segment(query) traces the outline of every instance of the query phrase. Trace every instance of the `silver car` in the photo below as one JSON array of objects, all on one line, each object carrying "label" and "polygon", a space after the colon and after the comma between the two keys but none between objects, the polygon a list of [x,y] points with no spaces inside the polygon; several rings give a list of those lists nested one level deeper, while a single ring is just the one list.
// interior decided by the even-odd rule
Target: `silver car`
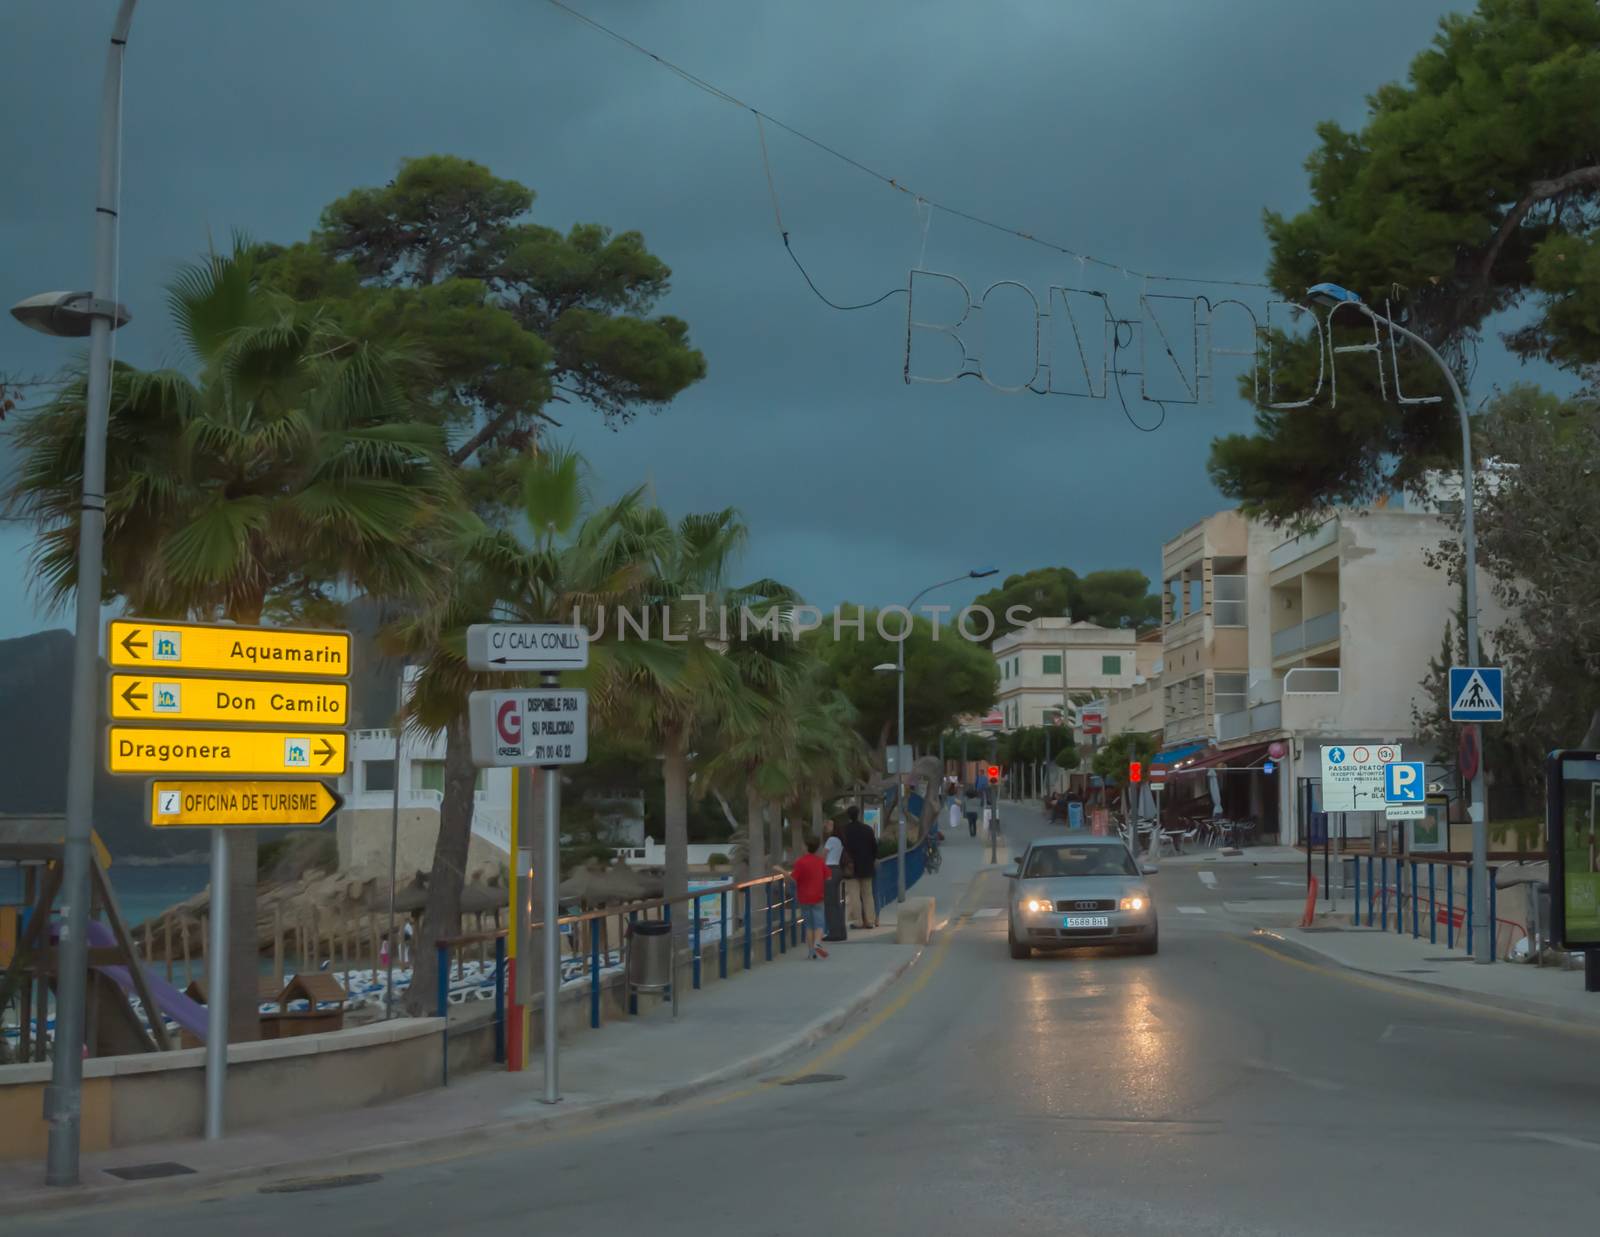
[{"label": "silver car", "polygon": [[1062,949],[1085,945],[1132,944],[1144,955],[1158,952],[1158,919],[1146,874],[1154,869],[1141,868],[1120,837],[1072,833],[1035,840],[1017,861],[1017,870],[1006,874],[1014,883],[1009,905],[1008,938],[1012,959],[1028,959],[1034,949]]}]

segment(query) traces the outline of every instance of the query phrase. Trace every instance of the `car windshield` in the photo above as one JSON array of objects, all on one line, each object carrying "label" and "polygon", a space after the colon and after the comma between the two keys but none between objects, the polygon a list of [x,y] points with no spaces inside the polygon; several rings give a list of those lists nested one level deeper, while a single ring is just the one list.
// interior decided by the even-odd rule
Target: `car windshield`
[{"label": "car windshield", "polygon": [[1032,877],[1117,876],[1140,874],[1126,848],[1110,845],[1045,845],[1033,847],[1029,852],[1023,876]]}]

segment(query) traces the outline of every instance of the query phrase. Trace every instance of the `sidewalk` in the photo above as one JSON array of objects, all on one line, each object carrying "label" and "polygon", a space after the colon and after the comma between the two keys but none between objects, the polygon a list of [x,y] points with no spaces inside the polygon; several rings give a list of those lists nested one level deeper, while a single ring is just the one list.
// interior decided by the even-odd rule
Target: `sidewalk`
[{"label": "sidewalk", "polygon": [[[917,962],[924,947],[895,944],[896,903],[883,908],[879,927],[832,946],[826,961],[809,961],[802,946],[745,974],[730,957],[730,981],[680,993],[680,1017],[672,1019],[669,1003],[641,996],[641,1016],[575,1034],[560,1046],[560,1105],[543,1104],[543,1058],[537,1054],[519,1075],[494,1067],[467,1075],[447,1087],[381,1105],[278,1126],[249,1129],[212,1143],[196,1139],[120,1148],[83,1156],[80,1187],[53,1190],[42,1185],[43,1164],[30,1161],[0,1163],[0,1196],[11,1213],[94,1204],[208,1188],[228,1179],[322,1176],[421,1152],[459,1149],[473,1140],[573,1124],[656,1105],[678,1102],[725,1083],[774,1070],[859,1016]],[[934,897],[936,929],[947,923],[988,856],[965,834],[946,842],[942,869],[913,885],[907,897]],[[192,1173],[144,1181],[127,1182],[105,1171],[164,1162],[180,1164]]]},{"label": "sidewalk", "polygon": [[1282,927],[1261,930],[1264,936],[1327,959],[1346,968],[1392,982],[1433,990],[1493,1008],[1600,1029],[1600,994],[1584,992],[1582,971],[1501,961],[1486,965],[1475,964],[1462,949],[1449,949],[1443,944],[1372,928],[1356,928],[1319,916],[1314,928]]}]

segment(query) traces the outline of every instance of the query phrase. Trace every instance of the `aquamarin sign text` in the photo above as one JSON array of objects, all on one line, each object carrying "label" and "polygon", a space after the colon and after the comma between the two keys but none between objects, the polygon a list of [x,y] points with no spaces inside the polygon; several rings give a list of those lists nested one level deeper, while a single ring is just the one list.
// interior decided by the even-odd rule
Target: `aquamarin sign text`
[{"label": "aquamarin sign text", "polygon": [[[1354,304],[1338,304],[1324,316],[1300,303],[1267,299],[1256,308],[1236,298],[1186,297],[1140,291],[1133,316],[1115,311],[1107,292],[1052,285],[1040,296],[1019,281],[996,281],[975,298],[963,280],[945,273],[916,269],[909,273],[904,375],[906,383],[950,383],[972,377],[999,391],[1104,399],[1109,394],[1163,404],[1207,404],[1213,400],[1218,358],[1243,358],[1252,377],[1256,404],[1275,409],[1304,408],[1324,399],[1336,406],[1339,365],[1375,366],[1380,393],[1402,405],[1438,403],[1442,396],[1409,396],[1400,389],[1397,348],[1393,331],[1385,341],[1376,322]],[[1282,390],[1272,354],[1274,336],[1298,334],[1318,342],[1319,367],[1316,385],[1309,391]],[[1346,311],[1342,324],[1371,327],[1372,342],[1333,345],[1331,326],[1340,309]],[[992,314],[1008,325],[996,331],[986,318]]]}]

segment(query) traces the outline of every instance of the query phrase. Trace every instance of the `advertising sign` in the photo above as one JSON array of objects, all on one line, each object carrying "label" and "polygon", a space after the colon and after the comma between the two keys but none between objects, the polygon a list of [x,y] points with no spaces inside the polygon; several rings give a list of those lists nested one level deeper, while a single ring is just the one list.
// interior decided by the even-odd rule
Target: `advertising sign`
[{"label": "advertising sign", "polygon": [[1551,897],[1551,925],[1553,940],[1566,949],[1600,948],[1600,751],[1555,751],[1546,762],[1546,808]]}]

